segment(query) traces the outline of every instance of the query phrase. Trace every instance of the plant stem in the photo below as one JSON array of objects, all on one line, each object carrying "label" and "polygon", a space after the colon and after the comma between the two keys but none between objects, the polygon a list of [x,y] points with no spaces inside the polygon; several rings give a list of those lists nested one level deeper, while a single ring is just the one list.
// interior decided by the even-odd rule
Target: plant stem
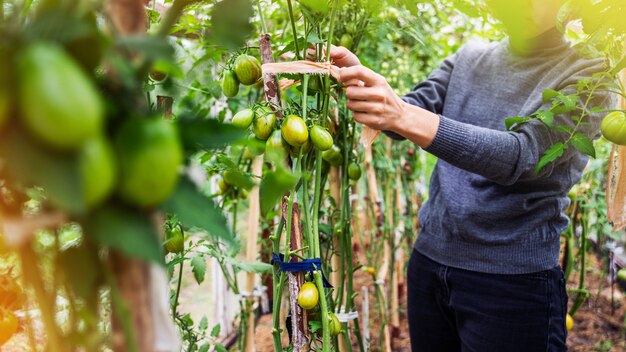
[{"label": "plant stem", "polygon": [[[295,52],[297,61],[298,60],[300,60],[300,54],[298,46],[298,39],[296,27],[295,20],[293,13],[292,3],[291,0],[287,0],[288,9],[291,25],[294,38]],[[303,93],[303,95],[306,99],[306,93]],[[303,82],[303,87],[307,87],[306,86]]]},{"label": "plant stem", "polygon": [[264,33],[268,33],[268,29],[265,21],[262,9],[260,4],[261,0],[258,0],[257,3],[257,7],[261,24],[262,29]]},{"label": "plant stem", "polygon": [[322,323],[322,330],[323,334],[322,341],[322,352],[330,352],[330,334],[329,317],[327,304],[325,292],[323,285],[321,274],[321,268],[313,272],[317,288],[320,293],[320,298],[319,302],[320,306]]}]

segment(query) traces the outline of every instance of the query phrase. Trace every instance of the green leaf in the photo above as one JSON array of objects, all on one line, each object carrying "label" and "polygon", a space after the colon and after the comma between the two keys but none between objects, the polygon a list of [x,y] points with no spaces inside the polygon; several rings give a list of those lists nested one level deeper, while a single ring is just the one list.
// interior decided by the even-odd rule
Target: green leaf
[{"label": "green leaf", "polygon": [[596,154],[594,146],[592,141],[584,133],[578,132],[571,138],[571,143],[574,147],[574,148],[580,152],[593,158],[595,158]]},{"label": "green leaf", "polygon": [[62,268],[66,284],[71,288],[76,297],[86,300],[97,298],[98,288],[104,278],[102,272],[97,248],[90,246],[83,242],[79,247],[72,247],[60,253],[58,259],[58,263]]},{"label": "green leaf", "polygon": [[205,343],[199,347],[198,352],[208,352],[211,346],[209,343]]},{"label": "green leaf", "polygon": [[511,129],[514,125],[523,123],[532,119],[529,117],[521,117],[517,116],[519,117],[515,117],[507,118],[505,120],[505,126],[507,130],[511,130]]},{"label": "green leaf", "polygon": [[211,13],[211,26],[207,40],[208,43],[225,47],[229,49],[238,49],[245,45],[245,40],[250,37],[254,28],[249,19],[254,15],[254,10],[252,1],[248,0],[224,0],[214,4]]},{"label": "green leaf", "polygon": [[553,126],[554,122],[554,114],[550,111],[544,110],[540,110],[536,112],[536,114],[537,118],[541,121],[548,126]]},{"label": "green leaf", "polygon": [[542,93],[542,97],[543,103],[545,103],[552,99],[561,94],[557,91],[552,89],[544,89]]},{"label": "green leaf", "polygon": [[295,186],[299,179],[299,175],[297,175],[280,164],[276,164],[276,170],[267,172],[264,175],[260,187],[260,205],[262,213],[265,214],[275,206],[284,194]]},{"label": "green leaf", "polygon": [[159,37],[146,35],[135,35],[131,36],[119,36],[116,41],[116,45],[123,51],[135,52],[138,53],[150,61],[159,61],[174,62],[174,55],[175,51],[172,45],[170,45],[169,41],[163,39]]},{"label": "green leaf", "polygon": [[225,219],[222,213],[216,206],[213,201],[201,193],[191,181],[186,177],[181,180],[172,196],[162,205],[161,209],[166,212],[176,215],[181,222],[187,226],[200,228],[206,231],[210,234],[225,241],[231,246],[237,246]]},{"label": "green leaf", "polygon": [[221,343],[217,343],[214,347],[217,352],[228,352],[228,351]]},{"label": "green leaf", "polygon": [[191,261],[192,270],[195,279],[198,284],[202,283],[204,280],[206,269],[206,263],[205,259],[203,255],[200,255],[193,257]]},{"label": "green leaf", "polygon": [[218,337],[220,333],[221,329],[221,325],[219,323],[212,328],[210,335],[212,337]]},{"label": "green leaf", "polygon": [[552,126],[553,130],[565,133],[569,133],[568,134],[572,132],[572,128],[570,126],[564,125],[561,125],[557,126]]},{"label": "green leaf", "polygon": [[228,262],[235,268],[238,270],[259,274],[263,274],[272,270],[273,266],[267,263],[252,261],[244,261],[236,260],[229,258]]},{"label": "green leaf", "polygon": [[17,128],[0,138],[0,156],[4,159],[3,164],[11,166],[2,168],[7,176],[21,184],[28,186],[35,185],[43,187],[46,192],[47,200],[56,207],[72,214],[84,214],[86,210],[83,197],[77,157],[75,155],[57,154],[39,144],[32,142],[28,135],[21,130]]},{"label": "green leaf", "polygon": [[249,190],[256,185],[256,184],[250,175],[244,173],[238,168],[232,168],[234,169],[229,169],[224,172],[222,176],[227,183],[236,187],[245,189]]},{"label": "green leaf", "polygon": [[537,165],[535,171],[537,175],[540,170],[548,164],[554,161],[558,158],[562,156],[564,152],[567,148],[567,144],[559,142],[551,146],[543,155],[540,159]]},{"label": "green leaf", "polygon": [[554,113],[555,115],[567,113],[572,111],[576,109],[576,105],[578,100],[578,95],[573,94],[571,95],[559,95],[557,98],[556,96],[554,104],[551,108],[550,111]]},{"label": "green leaf", "polygon": [[182,118],[177,120],[182,141],[185,149],[193,153],[201,149],[213,149],[221,147],[239,140],[246,136],[246,131],[230,124],[222,123],[215,119],[193,118]]},{"label": "green leaf", "polygon": [[103,246],[119,250],[128,256],[158,263],[164,265],[163,258],[164,258],[156,227],[152,222],[149,214],[132,208],[111,205],[102,208],[96,211],[85,223],[85,234],[92,237]]},{"label": "green leaf", "polygon": [[198,325],[198,328],[202,331],[206,330],[208,327],[208,320],[206,316],[203,316],[200,321]]}]

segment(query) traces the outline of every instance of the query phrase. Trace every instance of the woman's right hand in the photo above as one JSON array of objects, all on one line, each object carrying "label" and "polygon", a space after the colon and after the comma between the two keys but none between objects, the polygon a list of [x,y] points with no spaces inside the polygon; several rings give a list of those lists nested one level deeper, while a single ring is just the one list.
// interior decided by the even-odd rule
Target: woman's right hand
[{"label": "woman's right hand", "polygon": [[[348,67],[353,66],[360,65],[360,61],[357,56],[346,48],[342,46],[337,46],[331,45],[330,56],[331,62],[335,65],[339,67]],[[307,51],[307,59],[312,60],[315,56],[315,50],[316,49],[312,48]],[[325,57],[326,53],[326,47],[324,47],[322,56]]]}]

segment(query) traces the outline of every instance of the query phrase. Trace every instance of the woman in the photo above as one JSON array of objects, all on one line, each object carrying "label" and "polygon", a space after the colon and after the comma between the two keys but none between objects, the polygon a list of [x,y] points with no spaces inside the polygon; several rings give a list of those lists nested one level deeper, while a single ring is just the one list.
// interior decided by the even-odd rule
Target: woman
[{"label": "woman", "polygon": [[[527,116],[540,109],[549,109],[550,105],[542,103],[542,91],[547,88],[560,90],[603,69],[603,60],[583,60],[555,28],[556,16],[562,0],[527,0],[495,1],[490,2],[496,17],[502,21],[510,36],[504,41],[488,44],[468,44],[443,62],[440,68],[402,98],[398,97],[382,76],[360,65],[359,59],[343,47],[331,48],[331,59],[341,68],[340,81],[347,85],[348,108],[353,111],[355,121],[385,132],[394,139],[407,139],[439,158],[430,182],[429,199],[419,211],[420,230],[408,268],[408,313],[412,351],[562,351],[567,350],[565,321],[567,302],[563,272],[558,265],[561,232],[569,225],[564,211],[569,206],[568,191],[581,177],[587,158],[570,147],[561,158],[536,173],[535,168],[544,150],[564,137],[537,120],[524,124],[513,132],[505,130],[504,119],[508,117]],[[591,123],[582,130],[591,138],[597,138],[601,116],[592,114]],[[555,116],[555,124],[573,124],[567,113]],[[597,97],[595,103],[609,104],[607,97]]]}]

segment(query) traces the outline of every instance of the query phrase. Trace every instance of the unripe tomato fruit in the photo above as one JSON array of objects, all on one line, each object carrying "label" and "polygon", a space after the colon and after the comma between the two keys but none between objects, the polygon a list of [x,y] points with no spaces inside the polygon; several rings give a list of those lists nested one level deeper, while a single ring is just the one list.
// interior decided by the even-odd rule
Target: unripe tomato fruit
[{"label": "unripe tomato fruit", "polygon": [[331,148],[323,152],[322,153],[322,158],[326,161],[330,163],[331,165],[336,166],[340,165],[342,163],[343,159],[340,148],[336,145],[333,145]]},{"label": "unripe tomato fruit", "polygon": [[76,150],[88,140],[95,137],[101,132],[104,118],[104,108],[99,94],[94,85],[79,65],[68,55],[58,47],[50,44],[36,43],[26,48],[19,57],[18,71],[20,79],[19,84],[21,116],[26,126],[32,134],[51,147],[66,150]]},{"label": "unripe tomato fruit", "polygon": [[17,319],[13,313],[6,311],[0,310],[0,346],[4,345],[17,331],[18,327],[18,323]]},{"label": "unripe tomato fruit", "polygon": [[352,180],[356,181],[360,178],[362,173],[361,168],[359,164],[355,162],[351,162],[349,166],[348,167],[348,177]]},{"label": "unripe tomato fruit", "polygon": [[294,115],[288,115],[282,123],[281,128],[282,135],[286,142],[290,145],[296,147],[302,146],[309,138],[309,133],[306,124],[302,118],[298,116]]},{"label": "unripe tomato fruit", "polygon": [[116,150],[120,168],[119,191],[121,197],[130,203],[142,207],[150,207],[160,204],[168,198],[176,186],[179,178],[179,168],[183,161],[183,151],[175,125],[169,121],[159,118],[132,118],[125,122],[118,133],[116,140]]},{"label": "unripe tomato fruit", "polygon": [[617,273],[617,277],[619,281],[621,281],[626,282],[626,268],[621,268]]},{"label": "unripe tomato fruit", "polygon": [[222,194],[229,190],[230,189],[230,185],[225,182],[223,178],[220,177],[217,182],[220,190],[220,194]]},{"label": "unripe tomato fruit", "polygon": [[571,315],[568,313],[566,316],[566,327],[567,331],[569,331],[573,328],[574,322],[574,321]]},{"label": "unripe tomato fruit", "polygon": [[334,313],[330,312],[329,314],[330,326],[330,335],[333,336],[337,336],[341,331],[341,324],[337,317]]},{"label": "unripe tomato fruit", "polygon": [[353,43],[353,39],[351,35],[347,33],[344,33],[341,37],[339,43],[340,46],[350,49],[352,47]]},{"label": "unripe tomato fruit", "polygon": [[233,169],[229,169],[223,172],[223,181],[227,184],[231,186],[235,185],[236,183],[236,178],[238,173],[239,172]]},{"label": "unripe tomato fruit", "polygon": [[245,85],[251,85],[256,83],[261,78],[262,74],[261,65],[259,61],[255,57],[245,54],[240,54],[235,60],[234,64],[235,68],[234,70],[238,80]]},{"label": "unripe tomato fruit", "polygon": [[231,122],[234,126],[245,129],[249,127],[251,124],[254,118],[254,114],[253,110],[249,109],[243,109],[235,114],[233,117]]},{"label": "unripe tomato fruit", "polygon": [[333,146],[333,139],[331,134],[325,129],[318,125],[314,125],[310,130],[310,138],[312,142],[318,150],[323,151],[327,150]]},{"label": "unripe tomato fruit", "polygon": [[317,76],[313,75],[309,77],[308,83],[307,90],[314,93],[320,91],[322,88],[321,78]]},{"label": "unripe tomato fruit", "polygon": [[175,254],[180,253],[184,250],[184,237],[182,231],[179,226],[174,226],[171,228],[166,229],[166,241],[164,245],[167,252]]},{"label": "unripe tomato fruit", "polygon": [[301,287],[299,291],[297,301],[299,306],[304,309],[308,310],[312,309],[316,307],[319,301],[319,293],[315,284],[311,282],[305,282]]},{"label": "unripe tomato fruit", "polygon": [[112,147],[104,137],[99,137],[87,141],[81,150],[79,158],[79,167],[82,184],[83,198],[87,207],[92,207],[97,205],[104,201],[113,192],[117,178],[117,165],[115,161],[115,154]]},{"label": "unripe tomato fruit", "polygon": [[611,142],[620,145],[626,145],[626,113],[619,111],[615,111],[608,114],[603,120],[601,126],[601,131],[604,137]]},{"label": "unripe tomato fruit", "polygon": [[282,159],[286,158],[288,151],[288,146],[286,142],[283,138],[280,130],[275,130],[268,139],[266,143],[266,147],[265,152],[266,150],[267,155],[276,155],[278,158]]},{"label": "unripe tomato fruit", "polygon": [[274,129],[276,122],[276,117],[274,113],[271,108],[266,106],[262,106],[257,109],[256,114],[252,126],[252,130],[257,139],[263,140],[267,140],[271,134]]},{"label": "unripe tomato fruit", "polygon": [[221,84],[221,88],[224,95],[229,98],[235,97],[239,91],[239,82],[236,76],[234,71],[228,69],[223,71]]}]

